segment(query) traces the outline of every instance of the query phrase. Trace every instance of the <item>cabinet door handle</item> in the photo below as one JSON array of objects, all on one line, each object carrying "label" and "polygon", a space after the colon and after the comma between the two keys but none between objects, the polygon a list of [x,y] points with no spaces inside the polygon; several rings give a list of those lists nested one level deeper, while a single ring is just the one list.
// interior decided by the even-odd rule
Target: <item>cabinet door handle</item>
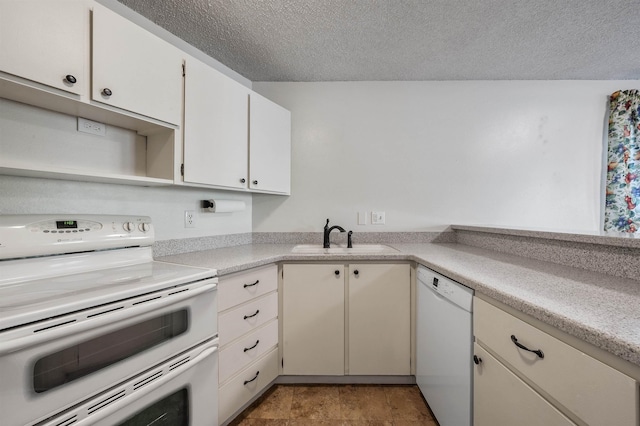
[{"label": "cabinet door handle", "polygon": [[481,364],[482,363],[482,359],[476,355],[474,355],[473,358],[473,362],[477,365]]},{"label": "cabinet door handle", "polygon": [[259,312],[259,308],[254,314],[250,315],[246,315],[244,316],[244,320],[248,319],[249,318],[255,317]]},{"label": "cabinet door handle", "polygon": [[357,276],[359,275],[359,270],[354,270],[354,275]]},{"label": "cabinet door handle", "polygon": [[104,88],[102,91],[102,94],[107,97],[111,96],[112,95],[112,91],[108,88]]},{"label": "cabinet door handle", "polygon": [[71,84],[75,84],[77,81],[77,79],[72,75],[66,75],[65,78],[66,81]]},{"label": "cabinet door handle", "polygon": [[544,355],[542,351],[538,349],[539,350],[534,350],[530,349],[518,342],[518,341],[515,335],[511,335],[511,339],[514,344],[519,348],[536,354],[540,359],[544,359]]},{"label": "cabinet door handle", "polygon": [[251,287],[257,285],[259,282],[259,280],[255,280],[257,281],[251,284],[244,284],[243,288]]},{"label": "cabinet door handle", "polygon": [[340,271],[339,270],[335,270],[334,272],[336,276],[339,276],[340,275]]},{"label": "cabinet door handle", "polygon": [[246,181],[246,179],[245,178],[241,178],[240,181],[241,183],[245,183]]},{"label": "cabinet door handle", "polygon": [[259,184],[258,183],[258,180],[254,180],[253,183],[255,185]]},{"label": "cabinet door handle", "polygon": [[257,340],[255,344],[252,346],[248,348],[244,348],[243,352],[246,352],[255,348],[256,348],[259,343],[259,340]]},{"label": "cabinet door handle", "polygon": [[259,375],[259,371],[257,371],[254,377],[250,380],[246,380],[244,381],[244,385],[248,385],[247,384],[252,382],[256,380],[257,379]]}]

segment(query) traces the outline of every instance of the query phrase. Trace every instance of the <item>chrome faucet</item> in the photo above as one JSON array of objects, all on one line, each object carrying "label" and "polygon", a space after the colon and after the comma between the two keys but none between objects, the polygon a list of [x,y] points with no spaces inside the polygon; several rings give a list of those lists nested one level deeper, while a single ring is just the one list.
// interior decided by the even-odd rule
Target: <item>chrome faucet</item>
[{"label": "chrome faucet", "polygon": [[342,227],[337,225],[330,227],[329,226],[329,220],[328,218],[324,227],[324,235],[323,248],[330,248],[330,234],[334,229],[338,229],[341,232],[347,232]]}]

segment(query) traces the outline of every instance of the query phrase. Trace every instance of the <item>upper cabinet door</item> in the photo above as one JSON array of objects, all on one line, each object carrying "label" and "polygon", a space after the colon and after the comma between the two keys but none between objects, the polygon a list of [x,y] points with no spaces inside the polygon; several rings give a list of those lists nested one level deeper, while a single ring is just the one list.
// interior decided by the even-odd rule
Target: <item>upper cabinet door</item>
[{"label": "upper cabinet door", "polygon": [[178,49],[117,14],[95,3],[93,12],[92,93],[93,100],[176,125],[180,125],[182,108],[182,54]]},{"label": "upper cabinet door", "polygon": [[290,194],[291,156],[291,116],[289,111],[262,96],[252,92],[250,96],[250,163],[250,189],[257,191],[271,192],[285,194]]},{"label": "upper cabinet door", "polygon": [[1,0],[0,5],[0,70],[11,74],[82,96],[88,85],[85,66],[87,62],[89,23],[89,9],[85,1],[76,0],[53,1],[49,0]]},{"label": "upper cabinet door", "polygon": [[248,188],[248,113],[249,89],[198,60],[188,58],[186,64],[185,87],[184,157],[184,182],[244,189]]}]

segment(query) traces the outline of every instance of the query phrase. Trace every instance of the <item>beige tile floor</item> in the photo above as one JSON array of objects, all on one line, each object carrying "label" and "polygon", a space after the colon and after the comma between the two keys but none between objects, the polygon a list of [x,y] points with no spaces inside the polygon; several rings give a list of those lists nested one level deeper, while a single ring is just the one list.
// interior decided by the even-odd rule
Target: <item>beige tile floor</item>
[{"label": "beige tile floor", "polygon": [[338,425],[345,426],[355,425],[362,426],[404,426],[415,425],[438,426],[431,413],[417,386],[403,385],[276,385],[243,412],[232,422],[231,426],[245,425],[250,426],[313,426],[317,425],[326,426]]}]

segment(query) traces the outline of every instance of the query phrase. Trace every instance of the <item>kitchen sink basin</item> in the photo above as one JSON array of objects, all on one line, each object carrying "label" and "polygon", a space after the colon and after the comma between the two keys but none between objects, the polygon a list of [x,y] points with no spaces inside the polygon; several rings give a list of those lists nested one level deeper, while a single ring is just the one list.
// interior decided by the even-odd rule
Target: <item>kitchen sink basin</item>
[{"label": "kitchen sink basin", "polygon": [[293,253],[308,254],[384,254],[397,253],[398,251],[390,246],[378,244],[357,244],[350,248],[345,245],[334,245],[330,248],[323,248],[323,246],[319,244],[304,244],[295,246],[292,250]]}]

